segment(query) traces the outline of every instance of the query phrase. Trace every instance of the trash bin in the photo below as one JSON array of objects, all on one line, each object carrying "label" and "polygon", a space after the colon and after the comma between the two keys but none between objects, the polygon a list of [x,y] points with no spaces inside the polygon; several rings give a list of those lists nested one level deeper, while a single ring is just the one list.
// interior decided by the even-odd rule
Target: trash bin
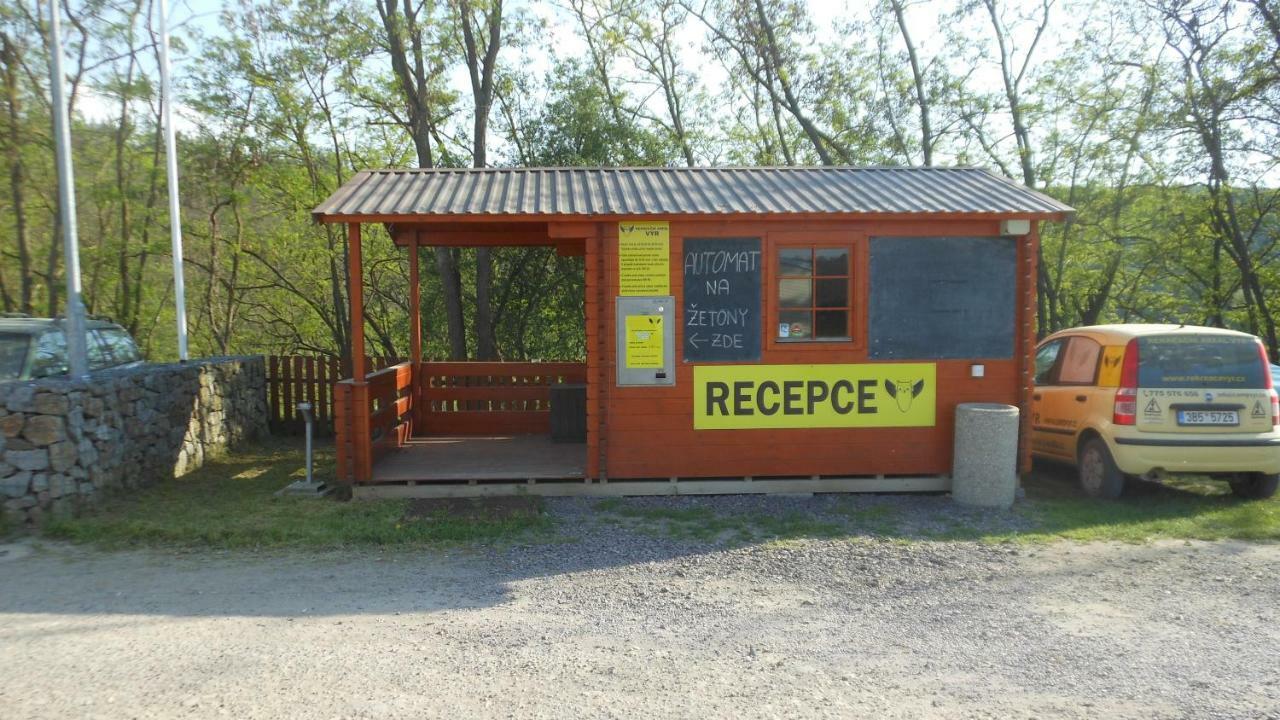
[{"label": "trash bin", "polygon": [[581,383],[560,383],[551,386],[550,401],[551,437],[553,442],[586,443],[586,385]]},{"label": "trash bin", "polygon": [[952,497],[958,503],[966,505],[1007,508],[1011,506],[1015,498],[1017,487],[1017,474],[1019,422],[1019,409],[1014,406],[990,403],[962,403],[956,407],[952,483]]}]

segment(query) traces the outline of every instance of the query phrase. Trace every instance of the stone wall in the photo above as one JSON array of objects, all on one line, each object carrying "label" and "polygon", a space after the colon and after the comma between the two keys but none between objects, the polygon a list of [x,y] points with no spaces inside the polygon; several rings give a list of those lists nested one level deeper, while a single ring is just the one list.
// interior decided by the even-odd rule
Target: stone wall
[{"label": "stone wall", "polygon": [[86,382],[61,379],[0,383],[0,502],[12,522],[37,524],[46,513],[74,512],[107,492],[126,490],[182,475],[202,465],[205,458],[245,440],[267,435],[266,368],[261,356],[202,359],[184,364],[156,364],[93,373]]}]

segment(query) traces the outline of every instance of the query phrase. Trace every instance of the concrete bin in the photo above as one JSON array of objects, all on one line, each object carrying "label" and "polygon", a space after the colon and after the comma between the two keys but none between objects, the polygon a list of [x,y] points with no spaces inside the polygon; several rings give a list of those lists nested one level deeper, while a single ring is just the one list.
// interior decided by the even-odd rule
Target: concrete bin
[{"label": "concrete bin", "polygon": [[1008,508],[1014,502],[1017,486],[1017,457],[1019,426],[1019,409],[1014,406],[990,403],[962,403],[956,407],[952,485],[952,496],[957,503],[976,506]]}]

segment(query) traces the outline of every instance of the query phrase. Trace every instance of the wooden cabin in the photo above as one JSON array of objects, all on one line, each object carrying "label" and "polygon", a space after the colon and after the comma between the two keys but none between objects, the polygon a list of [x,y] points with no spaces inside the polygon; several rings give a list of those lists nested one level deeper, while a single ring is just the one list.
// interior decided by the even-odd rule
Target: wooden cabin
[{"label": "wooden cabin", "polygon": [[[362,224],[382,223],[397,246],[407,249],[410,279],[411,361],[370,373],[357,352],[352,376],[337,385],[338,478],[360,496],[439,496],[526,493],[552,495],[947,490],[951,468],[954,407],[961,402],[1019,404],[1026,428],[1035,335],[1038,223],[1068,218],[1071,207],[979,168],[550,168],[382,170],[359,172],[314,211],[316,221],[348,225],[352,339],[363,348]],[[540,245],[584,258],[586,345],[580,358],[540,362],[439,362],[423,358],[420,314],[419,252],[424,246],[486,247]],[[1030,463],[1024,435],[1022,463]]]}]

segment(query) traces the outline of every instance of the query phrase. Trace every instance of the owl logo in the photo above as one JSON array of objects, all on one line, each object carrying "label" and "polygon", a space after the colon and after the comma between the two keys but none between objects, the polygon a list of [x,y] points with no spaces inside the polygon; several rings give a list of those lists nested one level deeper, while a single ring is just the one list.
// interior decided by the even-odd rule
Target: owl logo
[{"label": "owl logo", "polygon": [[889,396],[894,398],[899,409],[902,413],[906,413],[910,410],[913,400],[923,392],[926,382],[922,379],[914,381],[910,380],[902,380],[892,381],[885,379],[884,384],[885,389]]}]

